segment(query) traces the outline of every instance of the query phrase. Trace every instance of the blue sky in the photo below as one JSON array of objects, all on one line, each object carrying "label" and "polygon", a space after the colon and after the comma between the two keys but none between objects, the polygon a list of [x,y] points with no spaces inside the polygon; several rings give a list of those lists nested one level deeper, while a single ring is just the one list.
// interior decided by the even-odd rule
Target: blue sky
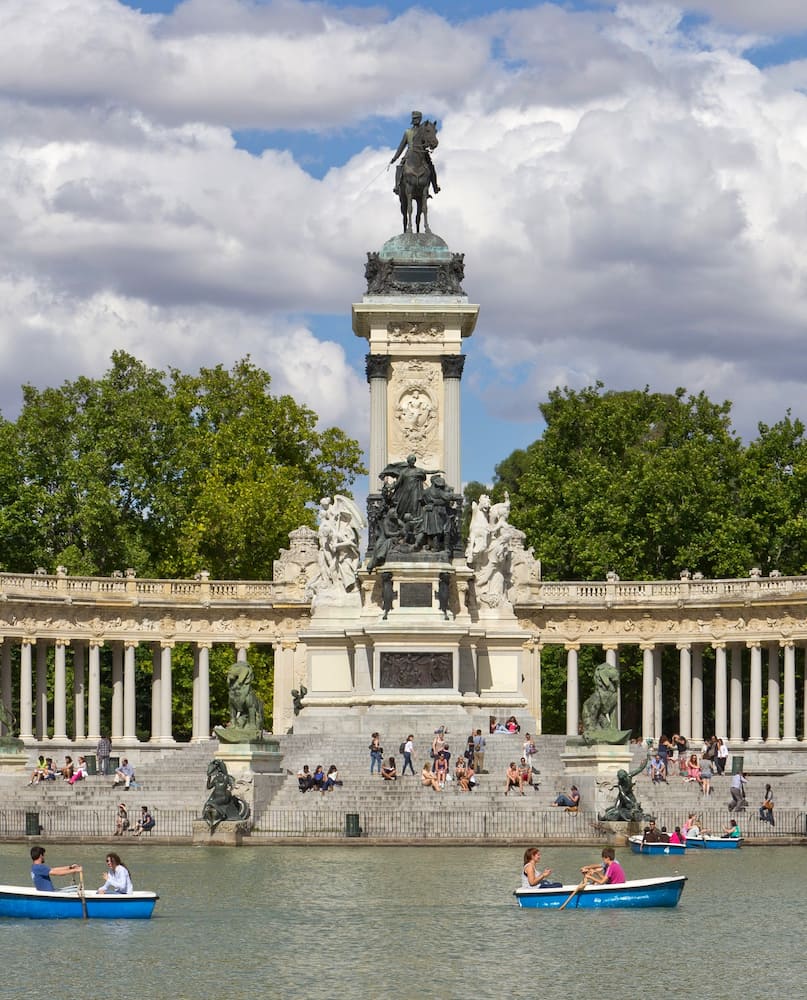
[{"label": "blue sky", "polygon": [[463,378],[463,478],[490,481],[495,463],[541,434],[538,406],[555,385],[674,390],[678,385],[734,402],[734,423],[746,437],[791,409],[800,417],[807,359],[802,347],[807,310],[807,6],[794,0],[707,0],[686,6],[639,0],[630,3],[306,2],[299,0],[185,0],[184,4],[106,0],[5,0],[0,18],[0,219],[0,412],[12,417],[20,407],[20,383],[55,384],[81,373],[99,374],[119,346],[160,367],[234,362],[247,353],[273,374],[276,390],[292,393],[367,443],[368,400],[363,371],[366,344],[351,333],[350,305],[362,295],[365,254],[397,232],[399,214],[385,167],[414,106],[440,121],[441,144],[435,156],[444,189],[431,205],[432,226],[466,260],[466,292],[482,309]]}]

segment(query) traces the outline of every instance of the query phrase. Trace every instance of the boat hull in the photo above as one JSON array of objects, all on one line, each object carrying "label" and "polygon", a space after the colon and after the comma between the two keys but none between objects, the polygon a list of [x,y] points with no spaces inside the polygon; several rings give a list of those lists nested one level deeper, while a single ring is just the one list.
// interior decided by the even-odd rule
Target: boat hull
[{"label": "boat hull", "polygon": [[678,875],[670,877],[635,880],[616,885],[588,885],[577,893],[575,884],[553,889],[525,888],[516,889],[514,893],[521,908],[544,908],[559,909],[569,900],[565,909],[594,909],[675,907],[679,902],[687,877]]},{"label": "boat hull", "polygon": [[[40,919],[81,919],[85,916],[82,900],[78,892],[70,891],[41,892],[32,888],[0,885],[0,917]],[[158,896],[155,892],[138,891],[125,895],[99,893],[88,890],[84,895],[88,919],[149,919],[152,915]]]},{"label": "boat hull", "polygon": [[661,842],[643,843],[641,837],[631,837],[629,840],[631,851],[636,854],[649,855],[684,855],[686,852],[686,844],[673,844]]},{"label": "boat hull", "polygon": [[717,837],[707,836],[700,838],[687,838],[687,848],[718,850],[736,850],[740,848],[741,844],[741,838]]}]

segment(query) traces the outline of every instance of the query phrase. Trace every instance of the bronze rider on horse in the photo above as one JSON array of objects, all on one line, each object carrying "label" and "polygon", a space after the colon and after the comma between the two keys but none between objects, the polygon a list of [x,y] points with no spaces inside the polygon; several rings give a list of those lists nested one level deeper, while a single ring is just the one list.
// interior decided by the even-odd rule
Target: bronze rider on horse
[{"label": "bronze rider on horse", "polygon": [[[398,147],[390,162],[390,165],[396,161],[404,151],[410,152],[416,130],[420,127],[422,120],[422,112],[413,110],[411,117],[411,125],[405,131]],[[436,171],[430,155],[426,150],[425,156],[429,166],[431,184],[436,194],[440,189],[437,183]],[[400,187],[402,174],[406,159],[406,155],[396,167],[394,193],[400,196]]]}]

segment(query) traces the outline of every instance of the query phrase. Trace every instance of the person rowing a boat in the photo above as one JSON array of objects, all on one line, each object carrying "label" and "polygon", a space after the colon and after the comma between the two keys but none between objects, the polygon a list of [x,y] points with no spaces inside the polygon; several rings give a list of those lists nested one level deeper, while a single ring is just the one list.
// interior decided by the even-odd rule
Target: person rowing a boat
[{"label": "person rowing a boat", "polygon": [[32,861],[31,874],[35,889],[39,891],[56,891],[51,880],[51,875],[66,875],[83,874],[83,867],[77,864],[50,867],[45,862],[45,848],[39,845],[35,845],[29,850]]},{"label": "person rowing a boat", "polygon": [[615,858],[615,850],[611,847],[604,847],[601,852],[602,864],[587,865],[581,868],[581,873],[586,880],[599,884],[621,884],[626,882],[625,873],[620,864]]}]

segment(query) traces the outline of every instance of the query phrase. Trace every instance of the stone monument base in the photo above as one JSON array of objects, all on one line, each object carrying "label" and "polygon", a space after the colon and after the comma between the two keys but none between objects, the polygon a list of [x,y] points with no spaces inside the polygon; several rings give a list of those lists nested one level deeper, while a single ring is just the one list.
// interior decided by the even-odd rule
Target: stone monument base
[{"label": "stone monument base", "polygon": [[235,782],[233,793],[248,803],[250,810],[250,818],[246,823],[248,829],[257,822],[262,812],[277,792],[285,779],[285,774],[281,766],[283,757],[276,739],[268,737],[259,742],[239,744],[231,743],[220,745],[215,755],[216,759],[223,761]]},{"label": "stone monument base", "polygon": [[19,775],[28,771],[28,758],[26,753],[21,753],[5,748],[0,749],[0,750],[0,773]]},{"label": "stone monument base", "polygon": [[587,745],[580,740],[576,741],[569,739],[561,756],[566,772],[571,778],[585,774],[612,778],[615,782],[618,769],[630,770],[632,760],[631,747],[622,745],[605,745],[601,744]]},{"label": "stone monument base", "polygon": [[241,822],[223,821],[216,827],[215,831],[211,831],[206,821],[202,820],[194,820],[192,831],[192,843],[203,846],[241,846],[244,838],[249,836],[250,824],[249,820]]}]

